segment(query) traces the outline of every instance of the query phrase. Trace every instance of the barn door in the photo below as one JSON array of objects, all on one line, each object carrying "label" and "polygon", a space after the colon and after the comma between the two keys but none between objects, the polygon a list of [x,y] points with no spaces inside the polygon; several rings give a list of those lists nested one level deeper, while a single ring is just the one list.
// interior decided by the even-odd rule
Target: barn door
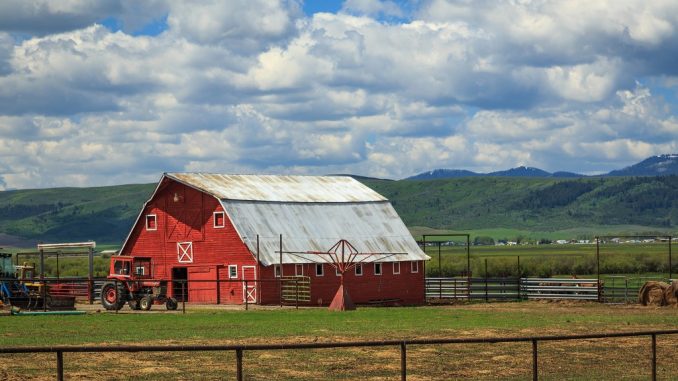
[{"label": "barn door", "polygon": [[257,295],[256,272],[256,266],[242,266],[243,294],[243,303],[257,303]]}]

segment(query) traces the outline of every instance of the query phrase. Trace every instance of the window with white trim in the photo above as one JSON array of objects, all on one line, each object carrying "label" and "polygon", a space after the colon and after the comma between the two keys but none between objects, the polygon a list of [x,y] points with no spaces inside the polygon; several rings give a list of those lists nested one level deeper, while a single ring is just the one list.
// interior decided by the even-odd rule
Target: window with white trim
[{"label": "window with white trim", "polygon": [[315,267],[316,267],[316,276],[320,277],[324,276],[324,265],[321,263],[317,263]]},{"label": "window with white trim", "polygon": [[340,272],[338,267],[335,267],[335,275],[337,276],[341,276]]},{"label": "window with white trim", "polygon": [[281,276],[281,268],[279,264],[275,264],[277,265],[274,265],[274,275],[277,279],[278,278]]},{"label": "window with white trim", "polygon": [[178,262],[181,263],[193,263],[193,251],[192,242],[177,242],[177,246]]},{"label": "window with white trim", "polygon": [[301,264],[296,264],[295,267],[295,275],[298,276],[303,276],[303,265]]},{"label": "window with white trim", "polygon": [[419,269],[419,262],[417,261],[411,261],[411,273],[418,273]]},{"label": "window with white trim", "polygon": [[362,264],[357,264],[355,267],[355,275],[358,276],[362,276],[363,274],[363,269]]},{"label": "window with white trim", "polygon": [[221,211],[217,212],[213,212],[213,227],[216,228],[224,228],[225,226],[225,212]]},{"label": "window with white trim", "polygon": [[375,262],[374,265],[374,275],[382,275],[382,263]]},{"label": "window with white trim", "polygon": [[236,279],[238,278],[237,269],[237,265],[230,265],[228,266],[229,272],[229,279]]},{"label": "window with white trim", "polygon": [[393,274],[400,274],[400,262],[393,262]]},{"label": "window with white trim", "polygon": [[153,231],[157,230],[157,215],[153,214],[148,214],[150,215],[146,215],[146,224],[145,226],[147,231]]}]

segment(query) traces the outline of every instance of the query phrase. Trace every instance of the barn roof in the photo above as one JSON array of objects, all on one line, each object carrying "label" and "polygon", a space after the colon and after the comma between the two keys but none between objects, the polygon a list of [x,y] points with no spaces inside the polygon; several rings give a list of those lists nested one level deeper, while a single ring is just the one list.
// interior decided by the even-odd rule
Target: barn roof
[{"label": "barn roof", "polygon": [[421,250],[396,212],[388,201],[352,203],[318,203],[254,202],[221,200],[222,205],[242,239],[252,253],[257,254],[257,235],[259,235],[259,259],[265,265],[280,263],[280,233],[283,241],[283,263],[304,263],[313,262],[312,257],[318,260],[324,257],[287,254],[285,252],[327,251],[341,239],[346,239],[361,253],[402,253],[394,256],[375,256],[371,259],[385,262],[423,260],[430,259]]},{"label": "barn roof", "polygon": [[384,197],[351,177],[343,176],[317,176],[237,175],[206,173],[167,173],[166,176],[210,194],[219,199],[282,202],[350,202],[373,201],[387,201]]}]

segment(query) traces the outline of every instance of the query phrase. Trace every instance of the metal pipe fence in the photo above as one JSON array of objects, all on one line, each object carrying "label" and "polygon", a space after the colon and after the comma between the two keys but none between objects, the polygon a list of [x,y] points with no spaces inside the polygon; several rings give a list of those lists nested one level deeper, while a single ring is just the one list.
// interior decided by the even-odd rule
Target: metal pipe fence
[{"label": "metal pipe fence", "polygon": [[656,277],[603,276],[600,280],[594,278],[587,279],[555,278],[472,278],[463,277],[427,277],[425,281],[425,292],[426,300],[430,302],[442,302],[460,300],[523,300],[527,299],[580,300],[597,301],[607,303],[635,303],[638,299],[638,293],[642,285],[649,280],[667,280]]},{"label": "metal pipe fence", "polygon": [[539,380],[539,358],[538,343],[578,340],[592,340],[613,338],[644,337],[650,338],[649,348],[650,366],[649,374],[652,380],[657,380],[657,336],[678,334],[678,330],[657,330],[655,331],[644,331],[613,333],[517,337],[454,338],[442,339],[428,339],[365,341],[314,343],[291,343],[269,344],[233,345],[151,345],[143,346],[129,345],[107,346],[62,346],[40,347],[6,347],[0,348],[0,354],[54,353],[56,364],[56,380],[64,381],[64,353],[116,353],[125,352],[129,353],[148,352],[196,352],[219,351],[234,351],[236,360],[236,371],[235,378],[240,381],[244,380],[245,370],[244,356],[247,351],[265,351],[344,348],[386,347],[398,347],[400,352],[400,380],[406,380],[408,375],[407,360],[407,349],[413,346],[427,346],[449,344],[519,343],[531,343],[532,367],[532,380]]},{"label": "metal pipe fence", "polygon": [[[102,287],[105,283],[110,282],[114,284],[116,290],[123,288],[122,281],[116,279],[100,278],[93,279],[72,277],[68,278],[39,278],[0,278],[0,286],[10,285],[14,286],[0,287],[0,298],[12,305],[12,300],[24,299],[20,308],[35,309],[46,311],[50,309],[50,302],[60,298],[71,298],[81,302],[100,303]],[[181,304],[181,311],[185,314],[186,306],[192,287],[204,288],[206,284],[213,286],[214,294],[206,300],[194,300],[199,303],[220,304],[228,303],[237,304],[242,304],[246,310],[253,304],[261,304],[259,293],[264,285],[274,290],[275,295],[280,295],[278,289],[282,282],[278,279],[255,280],[241,279],[200,279],[190,280],[184,279],[168,280],[147,278],[149,279],[129,280],[128,284],[139,284],[143,282],[166,284],[167,290],[172,289],[171,295]],[[296,308],[310,304],[310,282],[307,277],[286,276],[282,283],[284,289],[283,300],[279,302],[281,306],[292,306]],[[235,294],[225,295],[221,289],[228,285]],[[270,305],[278,304],[279,300],[275,299]],[[120,295],[116,294],[116,305],[119,300]],[[26,288],[20,285],[26,285],[31,286]],[[16,298],[20,294],[24,298]]]}]

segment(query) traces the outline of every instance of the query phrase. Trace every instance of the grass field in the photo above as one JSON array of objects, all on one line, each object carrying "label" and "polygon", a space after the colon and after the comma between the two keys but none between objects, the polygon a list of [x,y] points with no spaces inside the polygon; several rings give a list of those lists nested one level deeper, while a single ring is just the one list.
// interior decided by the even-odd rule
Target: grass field
[{"label": "grass field", "polygon": [[[488,276],[534,276],[545,277],[565,275],[589,276],[597,274],[596,248],[595,244],[570,244],[562,245],[552,244],[548,245],[484,246],[471,246],[471,271],[476,276],[486,276],[486,262]],[[644,244],[600,244],[600,273],[608,275],[634,275],[638,277],[651,275],[662,278],[669,277],[669,250],[668,243],[648,243]],[[432,259],[426,263],[427,274],[434,276],[449,276],[456,275],[466,270],[467,265],[466,250],[465,246],[443,246],[439,248],[435,246],[426,246],[426,252]],[[678,274],[678,257],[672,254],[672,276]]]},{"label": "grass field", "polygon": [[[590,303],[563,303],[520,302],[516,303],[467,304],[442,307],[392,308],[362,308],[348,313],[333,313],[323,309],[270,309],[251,311],[215,309],[192,309],[185,315],[174,313],[96,313],[83,316],[44,316],[0,317],[0,342],[2,346],[110,344],[214,344],[304,342],[505,336],[520,336],[662,329],[675,329],[678,310],[621,305],[613,306]],[[359,379],[382,380],[398,378],[399,353],[397,348],[378,348],[356,349],[340,349],[245,352],[245,379],[255,380],[274,379],[316,380],[331,379]],[[173,379],[232,379],[234,374],[234,353],[210,353],[65,354],[67,379],[135,379],[150,380]],[[480,344],[474,345],[415,346],[408,348],[408,380],[439,380],[459,378],[488,379],[525,379],[531,376],[530,344]],[[635,338],[540,344],[540,379],[648,379],[649,369],[649,338]],[[54,379],[54,355],[6,355],[0,366],[0,378],[7,380],[34,379]],[[678,337],[660,337],[658,341],[659,371],[660,379],[678,379],[674,358],[678,343]]]}]

